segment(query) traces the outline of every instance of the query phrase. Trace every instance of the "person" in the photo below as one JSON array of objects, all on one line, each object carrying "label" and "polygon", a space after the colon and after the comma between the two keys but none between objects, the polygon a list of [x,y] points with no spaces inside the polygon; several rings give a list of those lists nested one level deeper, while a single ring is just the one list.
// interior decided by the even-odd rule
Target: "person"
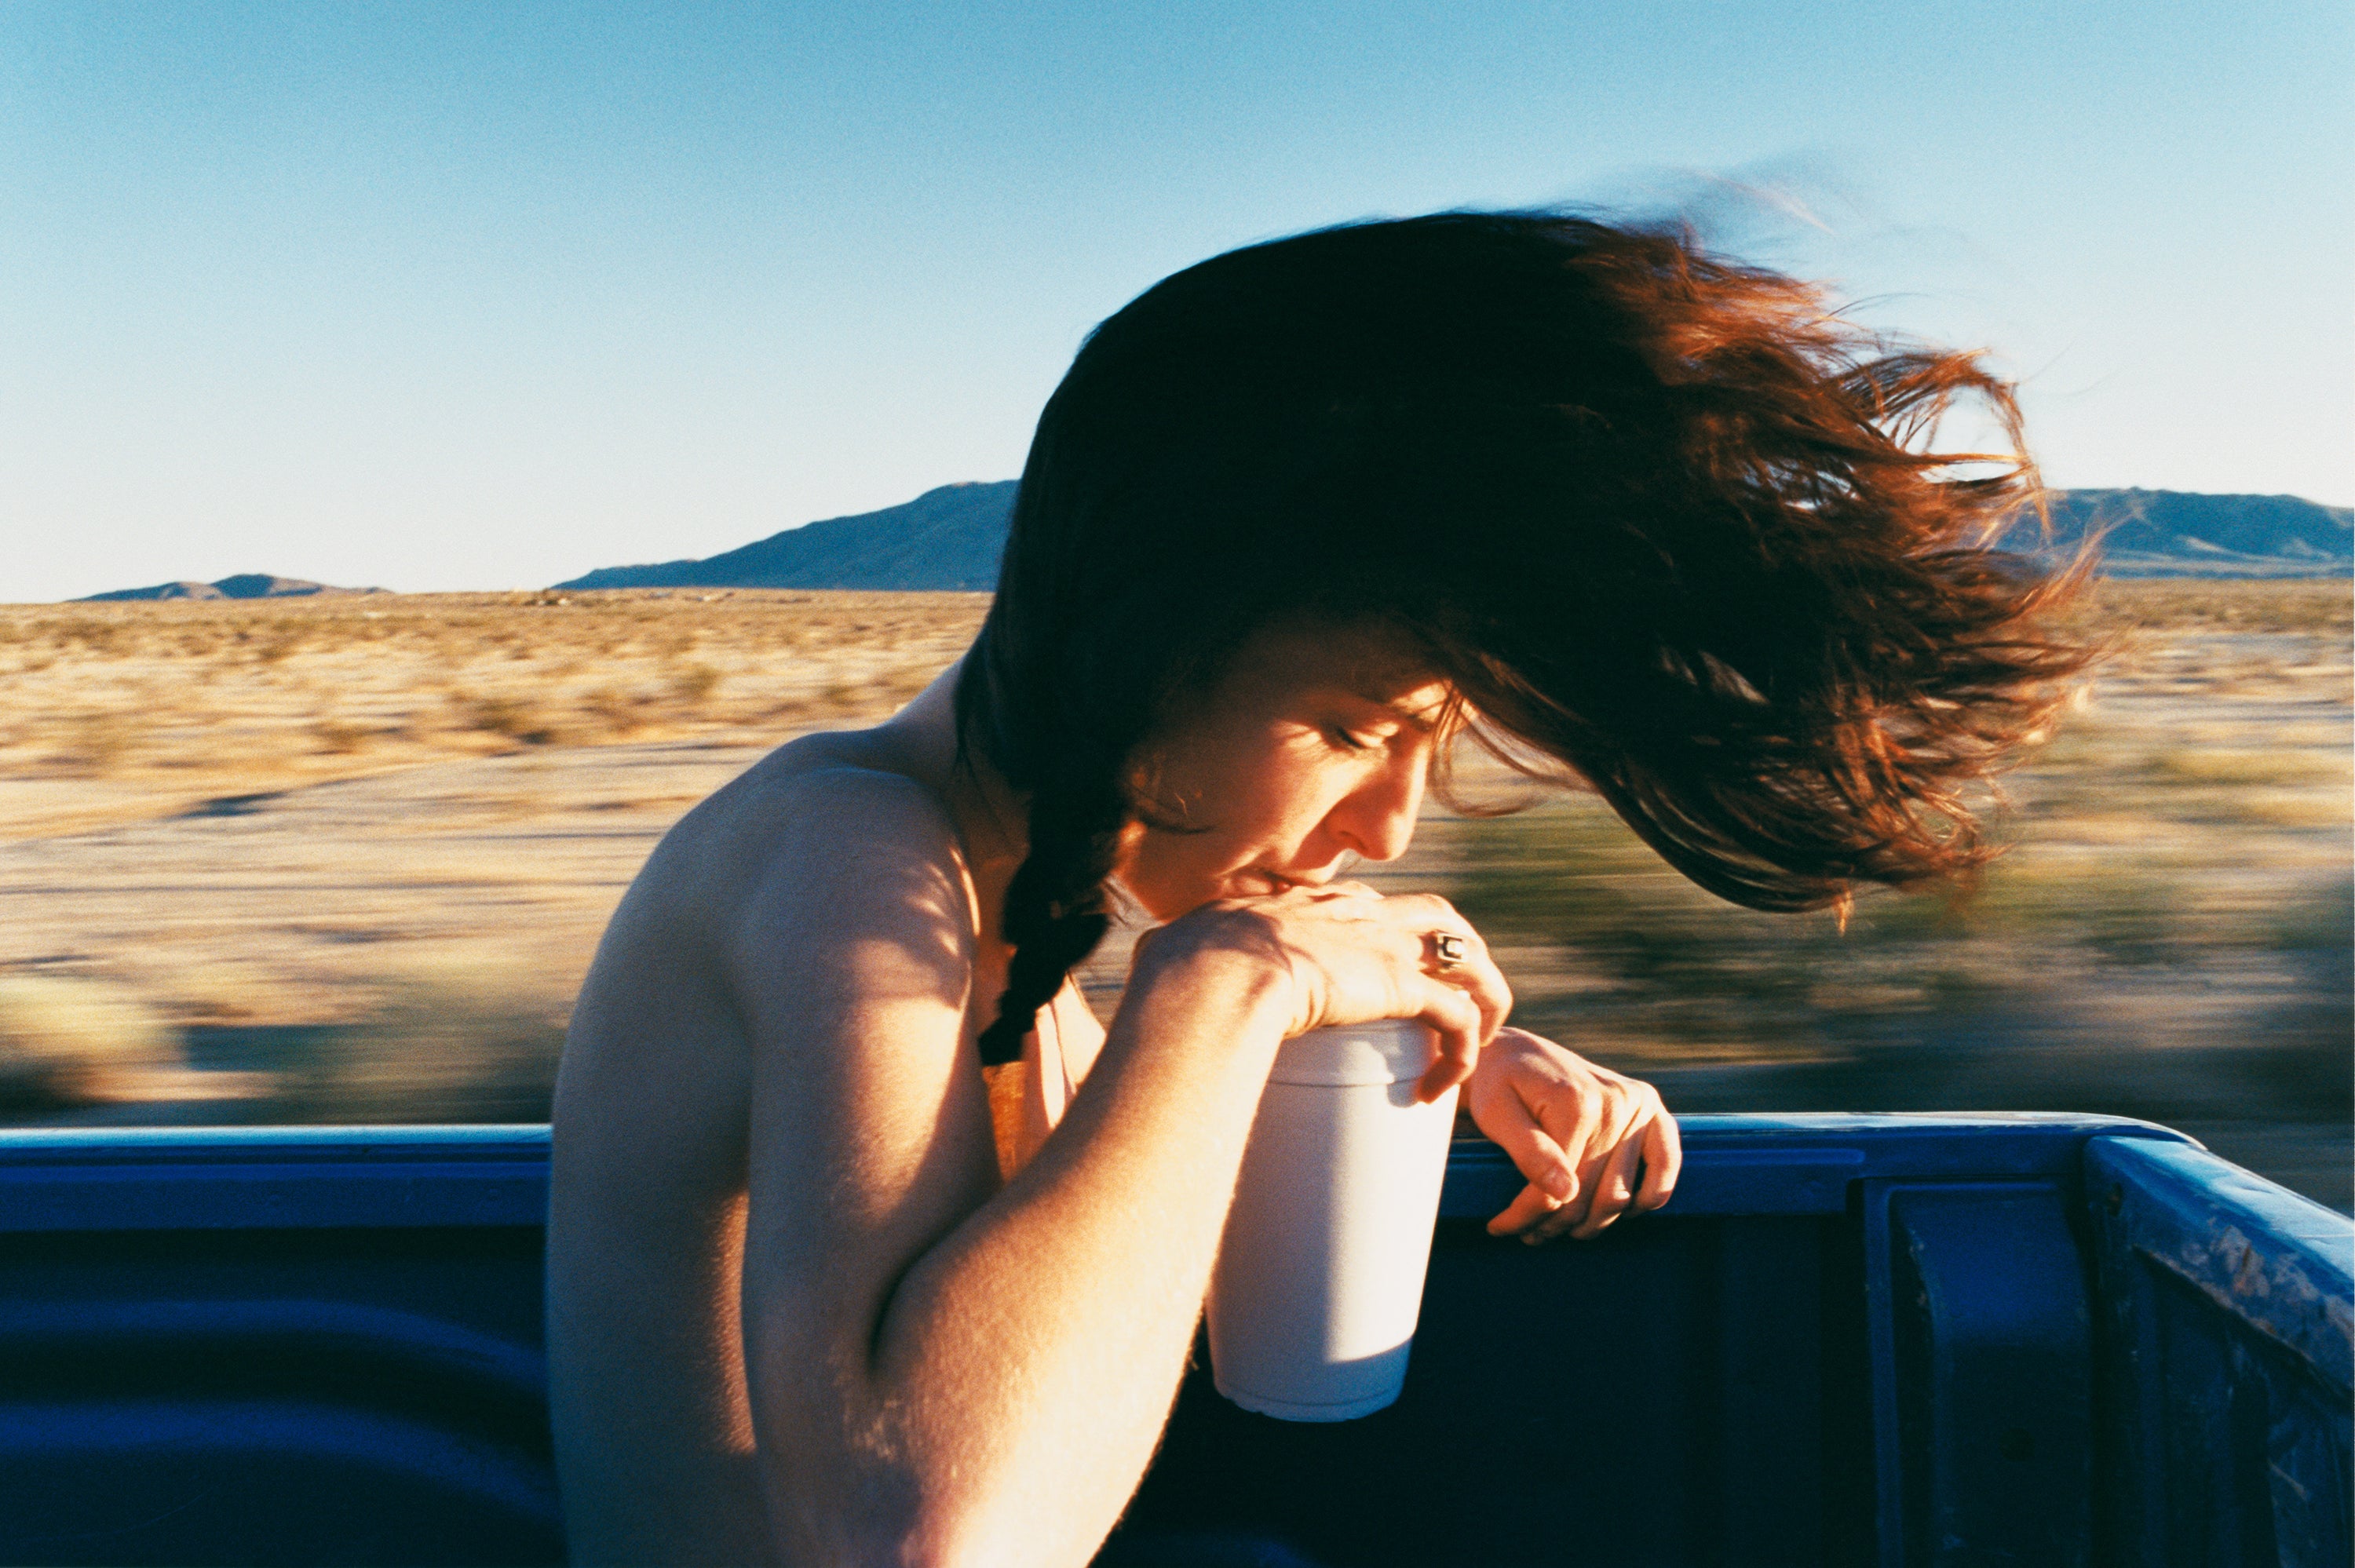
[{"label": "person", "polygon": [[[1482,745],[1527,773],[1595,790],[1665,860],[1709,891],[1763,910],[1841,906],[1855,888],[1963,875],[1987,856],[1971,791],[2047,722],[2084,656],[2046,621],[2082,577],[1991,547],[2035,493],[2027,459],[1932,450],[1937,420],[1974,398],[2020,442],[2011,394],[1977,358],[1871,338],[1805,282],[1711,254],[1684,232],[1556,213],[1456,213],[1347,225],[1232,251],[1165,279],[1092,333],[1039,419],[988,618],[962,661],[885,724],[789,743],[682,819],[619,905],[578,1001],[557,1088],[548,1287],[551,1411],[575,1562],[1075,1563],[1096,1552],[1146,1470],[1186,1365],[1256,1099],[1279,1041],[1314,1025],[1421,1018],[1443,1047],[1420,1092],[1462,1084],[1468,1112],[1528,1179],[1489,1229],[1529,1240],[1591,1236],[1673,1194],[1679,1158],[1675,1124],[1652,1089],[1506,1023],[1511,993],[1476,933],[1440,897],[1378,895],[1346,871],[1399,855],[1457,744]],[[1124,904],[1151,921],[1111,1017],[1099,1024],[1070,979]]]}]

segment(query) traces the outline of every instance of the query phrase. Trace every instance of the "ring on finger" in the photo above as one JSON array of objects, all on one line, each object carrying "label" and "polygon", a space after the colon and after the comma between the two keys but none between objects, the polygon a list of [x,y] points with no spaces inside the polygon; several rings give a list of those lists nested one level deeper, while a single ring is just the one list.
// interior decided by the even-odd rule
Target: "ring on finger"
[{"label": "ring on finger", "polygon": [[1446,931],[1433,931],[1429,936],[1433,950],[1433,967],[1435,972],[1444,974],[1460,968],[1467,954],[1465,938],[1457,933]]}]

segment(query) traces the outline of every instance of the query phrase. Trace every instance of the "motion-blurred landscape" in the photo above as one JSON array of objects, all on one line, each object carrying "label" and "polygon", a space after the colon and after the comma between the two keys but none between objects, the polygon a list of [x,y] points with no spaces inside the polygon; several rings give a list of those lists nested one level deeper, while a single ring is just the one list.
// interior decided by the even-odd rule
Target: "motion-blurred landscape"
[{"label": "motion-blurred landscape", "polygon": [[[955,658],[987,605],[981,593],[631,588],[493,595],[324,594],[0,607],[0,1118],[13,1125],[539,1119],[564,1018],[604,919],[656,837],[695,801],[792,735],[880,718]],[[1844,935],[1828,916],[1765,917],[1720,906],[1664,870],[1589,796],[1552,797],[1515,816],[1465,820],[1435,806],[1414,850],[1379,880],[1447,891],[1490,937],[1519,993],[1518,1021],[1660,1084],[1678,1109],[2081,1109],[2153,1118],[2341,1210],[2350,1207],[2350,585],[2339,579],[2105,581],[2086,615],[2119,649],[2053,744],[2009,780],[2011,852],[1968,894],[1864,900]],[[1121,943],[1091,966],[1092,992],[1117,990]],[[1472,768],[1466,789],[1491,800],[1515,786]]]}]

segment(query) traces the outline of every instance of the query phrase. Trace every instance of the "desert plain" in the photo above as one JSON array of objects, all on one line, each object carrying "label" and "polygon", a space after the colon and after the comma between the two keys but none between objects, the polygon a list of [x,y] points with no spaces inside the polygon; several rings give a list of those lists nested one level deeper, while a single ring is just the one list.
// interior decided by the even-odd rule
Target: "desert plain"
[{"label": "desert plain", "polygon": [[[443,595],[0,606],[0,1119],[18,1125],[284,1121],[525,1120],[543,1118],[565,1016],[607,916],[659,835],[696,801],[794,735],[875,721],[950,664],[978,626],[987,596],[732,590]],[[1971,890],[1861,899],[1854,918],[1759,916],[1718,904],[1665,870],[1590,795],[1540,795],[1492,767],[1464,769],[1472,805],[1528,804],[1495,818],[1432,806],[1415,847],[1375,879],[1454,896],[1498,948],[1525,1024],[1659,1084],[1677,1109],[2073,1109],[2150,1117],[2341,1210],[2350,1206],[2350,585],[2340,580],[2102,583],[2083,618],[2114,650],[2051,742],[2009,777],[1994,821],[2011,848]],[[1100,1006],[1116,1001],[1127,932],[1084,975]]]}]

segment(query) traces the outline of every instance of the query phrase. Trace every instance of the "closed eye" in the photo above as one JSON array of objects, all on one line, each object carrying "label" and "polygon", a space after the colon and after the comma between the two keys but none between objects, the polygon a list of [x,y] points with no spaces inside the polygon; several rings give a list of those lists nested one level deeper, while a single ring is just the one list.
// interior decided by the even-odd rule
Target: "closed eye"
[{"label": "closed eye", "polygon": [[1382,744],[1381,737],[1368,737],[1358,736],[1345,727],[1337,726],[1327,728],[1327,740],[1338,749],[1352,751],[1365,751],[1374,749]]}]

